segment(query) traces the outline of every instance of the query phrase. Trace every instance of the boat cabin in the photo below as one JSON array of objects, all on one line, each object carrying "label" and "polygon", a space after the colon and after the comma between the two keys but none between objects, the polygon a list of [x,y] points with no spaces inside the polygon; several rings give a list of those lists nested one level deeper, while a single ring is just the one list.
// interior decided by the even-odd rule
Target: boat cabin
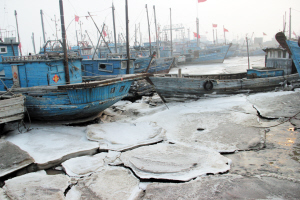
[{"label": "boat cabin", "polygon": [[[8,38],[4,38],[4,40],[3,41],[0,37],[0,62],[2,62],[2,57],[7,56],[19,56],[18,48],[19,44],[19,42],[16,42],[16,38],[15,37],[12,37]],[[2,65],[0,63],[0,77],[5,75],[4,69]]]}]

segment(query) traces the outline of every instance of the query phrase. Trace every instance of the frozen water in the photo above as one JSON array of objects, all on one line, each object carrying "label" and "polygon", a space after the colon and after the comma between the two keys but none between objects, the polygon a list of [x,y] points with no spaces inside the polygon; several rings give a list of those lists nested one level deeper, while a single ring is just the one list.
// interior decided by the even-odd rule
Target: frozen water
[{"label": "frozen water", "polygon": [[221,155],[217,152],[207,148],[193,148],[181,145],[164,143],[154,145],[141,147],[121,154],[121,159],[124,163],[125,166],[130,167],[134,171],[136,175],[143,179],[163,179],[187,181],[193,178],[210,173],[214,174],[228,171],[230,168],[230,160]]},{"label": "frozen water", "polygon": [[95,153],[99,147],[99,143],[87,140],[84,132],[85,128],[81,127],[62,126],[60,125],[52,126],[44,124],[44,125],[31,126],[34,127],[29,132],[21,133],[21,134],[16,130],[9,134],[5,139],[18,146],[23,150],[29,153],[34,159],[40,169],[45,169],[56,165],[71,157],[79,156],[84,155],[90,155]]},{"label": "frozen water", "polygon": [[139,188],[139,181],[129,170],[122,167],[105,167],[100,171],[95,173],[88,177],[84,177],[83,179],[79,180],[77,184],[71,188],[71,190],[67,193],[66,198],[68,200],[91,199],[134,199],[141,191]]},{"label": "frozen water", "polygon": [[64,175],[47,175],[45,171],[38,171],[40,172],[30,173],[5,181],[4,189],[6,194],[12,199],[52,199],[64,199],[64,193],[67,188],[69,184],[69,177]]},{"label": "frozen water", "polygon": [[120,163],[119,159],[120,155],[120,152],[117,152],[109,151],[109,153],[100,153],[93,156],[83,156],[75,158],[70,159],[62,163],[62,165],[69,176],[80,177],[87,176],[95,172],[102,170],[104,166],[106,166],[109,164],[118,164]]},{"label": "frozen water", "polygon": [[165,130],[158,126],[153,122],[128,123],[113,122],[111,123],[99,124],[91,125],[87,127],[87,139],[100,142],[100,150],[107,150],[124,151],[124,150],[147,144],[157,143],[158,142],[164,140],[165,136]]}]

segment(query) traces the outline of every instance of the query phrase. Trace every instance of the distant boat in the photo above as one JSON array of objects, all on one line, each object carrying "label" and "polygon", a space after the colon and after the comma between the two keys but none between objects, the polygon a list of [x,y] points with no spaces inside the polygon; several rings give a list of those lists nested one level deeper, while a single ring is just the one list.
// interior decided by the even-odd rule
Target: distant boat
[{"label": "distant boat", "polygon": [[182,50],[180,55],[185,57],[185,62],[178,62],[178,65],[183,64],[204,64],[219,63],[223,63],[231,45],[232,44],[227,44],[225,45],[216,45],[206,46],[201,49],[197,47],[189,48],[191,47],[186,47],[186,48]]},{"label": "distant boat", "polygon": [[[296,42],[291,42],[287,41],[288,44],[293,44],[292,47],[293,51],[297,53],[299,61],[297,61],[296,55],[292,54],[293,62],[295,64],[287,64],[292,62],[290,62],[289,54],[283,48],[276,49],[276,52],[282,52],[274,54],[274,57],[270,57],[270,63],[267,56],[266,65],[268,67],[247,70],[245,73],[227,74],[196,75],[182,74],[171,74],[155,75],[150,78],[159,94],[166,98],[193,98],[197,99],[209,94],[228,94],[249,93],[270,91],[275,89],[277,87],[285,87],[292,88],[300,86],[299,74],[295,71],[295,65],[299,65],[300,49]],[[299,73],[300,68],[297,67]]]}]

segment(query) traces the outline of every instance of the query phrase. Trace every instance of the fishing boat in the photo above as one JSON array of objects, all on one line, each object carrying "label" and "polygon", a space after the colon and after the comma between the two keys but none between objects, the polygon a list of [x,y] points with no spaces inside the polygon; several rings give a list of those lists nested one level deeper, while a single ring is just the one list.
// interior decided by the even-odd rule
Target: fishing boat
[{"label": "fishing boat", "polygon": [[231,45],[232,44],[227,44],[225,45],[219,45],[205,46],[201,48],[194,46],[189,46],[185,49],[182,50],[180,55],[185,56],[185,62],[178,62],[178,65],[183,64],[204,64],[219,63],[223,63]]},{"label": "fishing boat", "polygon": [[[194,75],[184,74],[171,74],[155,75],[150,78],[159,94],[166,98],[171,98],[175,99],[180,98],[200,98],[210,94],[228,94],[249,93],[270,91],[275,89],[277,87],[283,87],[285,86],[291,89],[298,87],[300,82],[299,75],[294,68],[297,62],[298,62],[294,52],[294,54],[290,51],[275,55],[279,56],[278,61],[287,60],[284,62],[289,62],[290,56],[288,55],[292,55],[293,61],[294,64],[286,66],[281,64],[284,67],[280,68],[278,62],[272,61],[273,65],[266,62],[266,67],[254,69],[250,69],[243,73],[227,74]],[[286,41],[287,44],[292,45],[293,50],[300,52],[300,48],[296,46],[297,42]],[[298,54],[298,60],[300,57],[298,52]],[[291,69],[284,69],[287,67]],[[300,67],[296,69],[299,71]]]},{"label": "fishing boat", "polygon": [[[121,78],[117,78],[100,81],[83,81],[81,71],[82,57],[76,53],[67,52],[65,31],[62,7],[62,0],[60,0],[62,29],[62,35],[63,53],[57,52],[44,52],[44,54],[25,56],[18,56],[18,55],[2,57],[2,61],[0,65],[4,70],[4,74],[0,76],[0,95],[9,91],[15,94],[23,94],[26,98],[25,105],[31,119],[60,122],[65,123],[76,123],[83,122],[95,119],[105,109],[127,96],[131,84],[135,80],[145,77],[145,74],[138,74],[128,75]],[[3,41],[0,45],[6,46],[8,52],[10,52],[18,46],[18,43],[12,44],[6,44]]]}]

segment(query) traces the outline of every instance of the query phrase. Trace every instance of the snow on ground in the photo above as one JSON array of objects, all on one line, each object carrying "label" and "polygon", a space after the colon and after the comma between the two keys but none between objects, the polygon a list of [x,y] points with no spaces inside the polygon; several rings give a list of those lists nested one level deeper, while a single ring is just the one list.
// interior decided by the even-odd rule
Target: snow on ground
[{"label": "snow on ground", "polygon": [[56,165],[60,163],[69,158],[77,156],[86,155],[90,155],[95,153],[99,147],[99,143],[87,140],[84,130],[87,128],[83,127],[79,127],[65,126],[59,125],[53,126],[45,124],[32,124],[32,128],[29,132],[19,133],[17,129],[8,134],[5,139],[18,146],[23,150],[29,153],[33,157],[35,161],[38,165],[39,169],[45,169]]},{"label": "snow on ground", "polygon": [[121,163],[120,159],[119,158],[121,154],[120,152],[110,151],[108,153],[104,153],[104,152],[91,156],[84,156],[73,158],[70,159],[62,163],[62,165],[67,174],[72,177],[80,177],[87,176],[95,172],[100,171],[104,168],[103,167],[108,165],[109,164],[113,164],[117,165]]},{"label": "snow on ground", "polygon": [[66,198],[68,200],[91,199],[133,199],[142,191],[139,188],[139,180],[133,175],[131,171],[122,167],[105,167],[100,171],[95,173],[88,177],[84,177],[83,179],[79,180],[77,184],[71,188],[71,190],[67,193]]},{"label": "snow on ground", "polygon": [[186,181],[190,180],[193,178],[210,173],[214,174],[228,171],[230,168],[230,160],[221,155],[217,152],[208,148],[193,148],[181,145],[164,143],[154,145],[141,147],[133,150],[122,153],[120,158],[124,165],[132,169],[137,176],[143,179],[164,179]]},{"label": "snow on ground", "polygon": [[[143,113],[148,112],[148,115],[139,114],[139,109],[132,109],[135,104],[137,108],[142,107],[141,105],[146,104],[145,101],[141,101],[131,104],[130,105],[130,110],[140,117],[136,118],[126,112],[128,103],[118,107],[123,110],[122,117],[117,117],[113,121],[120,121],[124,123],[154,123],[166,130],[166,137],[167,141],[194,146],[203,146],[210,147],[220,152],[233,152],[237,150],[246,150],[256,148],[262,148],[264,143],[264,129],[259,128],[261,123],[258,121],[257,112],[247,100],[247,96],[243,95],[237,95],[228,97],[209,99],[201,99],[197,101],[193,101],[182,103],[175,102],[167,104],[169,108],[168,110],[164,105],[157,106],[165,108],[160,110],[156,108],[155,112],[148,111],[144,108]],[[149,106],[148,110],[154,109]]]},{"label": "snow on ground", "polygon": [[201,177],[186,183],[152,183],[147,186],[145,193],[141,194],[139,199],[149,199],[153,200],[168,199],[204,199],[202,200],[211,199],[298,199],[300,194],[299,183],[295,183],[287,180],[281,180],[271,177],[244,177],[236,175],[215,175],[213,176]]},{"label": "snow on ground", "polygon": [[38,171],[40,172],[30,173],[17,177],[7,180],[4,187],[5,193],[12,199],[50,199],[48,200],[57,199],[64,199],[64,193],[67,188],[69,184],[69,177],[64,175],[47,175],[45,171]]},{"label": "snow on ground", "polygon": [[143,145],[156,143],[164,140],[165,136],[165,131],[161,127],[157,126],[155,122],[126,123],[118,122],[114,122],[110,123],[89,125],[86,132],[88,140],[98,141],[100,144],[100,150],[107,150],[122,151]]},{"label": "snow on ground", "polygon": [[[296,92],[292,91],[288,92],[289,91],[274,92],[260,93],[254,94],[248,97],[249,102],[253,103],[262,116],[272,118],[287,117],[291,117],[298,113],[300,111],[294,108],[298,107],[300,107],[300,89],[295,89]],[[268,102],[268,104],[265,103]]]}]

